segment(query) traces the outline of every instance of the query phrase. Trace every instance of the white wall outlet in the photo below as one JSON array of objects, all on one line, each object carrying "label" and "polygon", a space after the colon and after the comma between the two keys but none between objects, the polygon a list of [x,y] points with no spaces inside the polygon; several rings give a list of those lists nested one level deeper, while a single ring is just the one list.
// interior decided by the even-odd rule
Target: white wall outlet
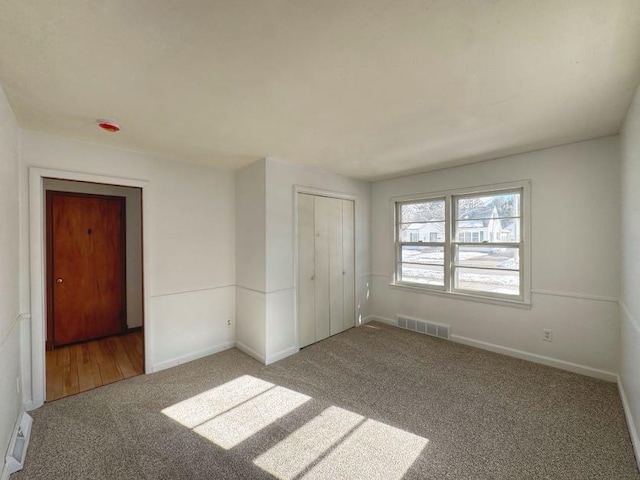
[{"label": "white wall outlet", "polygon": [[227,326],[230,327],[231,327],[232,323],[232,320],[231,319],[227,319]]},{"label": "white wall outlet", "polygon": [[554,341],[553,340],[553,333],[551,329],[543,329],[543,341],[550,342]]}]

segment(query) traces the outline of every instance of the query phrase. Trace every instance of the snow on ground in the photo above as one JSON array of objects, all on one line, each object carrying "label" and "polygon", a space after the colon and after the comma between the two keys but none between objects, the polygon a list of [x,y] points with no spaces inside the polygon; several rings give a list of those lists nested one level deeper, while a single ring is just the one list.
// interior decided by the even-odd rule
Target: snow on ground
[{"label": "snow on ground", "polygon": [[[496,275],[488,274],[477,274],[464,272],[466,273],[459,273],[459,283],[473,283],[487,285],[519,287],[519,275],[515,274],[506,275],[499,271]],[[423,268],[419,266],[405,265],[402,270],[404,280],[415,281],[420,283],[439,284],[443,284],[443,275],[442,271],[437,271]]]}]

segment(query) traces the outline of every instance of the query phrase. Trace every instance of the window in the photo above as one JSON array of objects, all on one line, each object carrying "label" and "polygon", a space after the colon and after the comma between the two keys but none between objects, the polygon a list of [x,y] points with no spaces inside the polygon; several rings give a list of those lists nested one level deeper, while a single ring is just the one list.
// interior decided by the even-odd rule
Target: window
[{"label": "window", "polygon": [[[403,285],[454,294],[468,295],[520,302],[527,302],[523,261],[526,251],[523,217],[526,184],[482,191],[445,193],[433,198],[396,202],[396,258],[397,262],[395,284]],[[420,238],[429,238],[429,242],[417,242],[413,232],[420,232]]]},{"label": "window", "polygon": [[[402,203],[399,208],[398,223],[399,250],[398,255],[399,259],[397,275],[401,282],[425,285],[444,286],[444,257],[445,241],[433,241],[434,235],[437,240],[439,232],[444,240],[445,226],[445,198],[423,201]],[[429,233],[430,242],[414,242],[411,233],[415,228]]]}]

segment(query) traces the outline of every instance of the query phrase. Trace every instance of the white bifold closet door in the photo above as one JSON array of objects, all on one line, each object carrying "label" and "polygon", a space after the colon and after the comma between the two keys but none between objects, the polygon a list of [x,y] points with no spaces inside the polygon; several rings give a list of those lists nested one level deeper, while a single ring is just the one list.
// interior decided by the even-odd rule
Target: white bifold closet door
[{"label": "white bifold closet door", "polygon": [[298,198],[298,315],[300,348],[346,330],[355,325],[354,216],[354,201],[299,193]]}]

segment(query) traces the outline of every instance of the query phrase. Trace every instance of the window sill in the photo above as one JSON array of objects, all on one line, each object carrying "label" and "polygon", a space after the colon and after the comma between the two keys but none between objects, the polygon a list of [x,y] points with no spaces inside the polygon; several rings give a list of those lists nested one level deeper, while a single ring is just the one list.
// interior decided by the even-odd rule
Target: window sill
[{"label": "window sill", "polygon": [[496,305],[529,310],[533,307],[530,302],[487,297],[457,292],[447,292],[439,290],[424,288],[410,285],[395,283],[391,282],[389,286],[394,289],[416,293],[432,295],[438,296],[446,298],[464,300],[474,302]]}]

